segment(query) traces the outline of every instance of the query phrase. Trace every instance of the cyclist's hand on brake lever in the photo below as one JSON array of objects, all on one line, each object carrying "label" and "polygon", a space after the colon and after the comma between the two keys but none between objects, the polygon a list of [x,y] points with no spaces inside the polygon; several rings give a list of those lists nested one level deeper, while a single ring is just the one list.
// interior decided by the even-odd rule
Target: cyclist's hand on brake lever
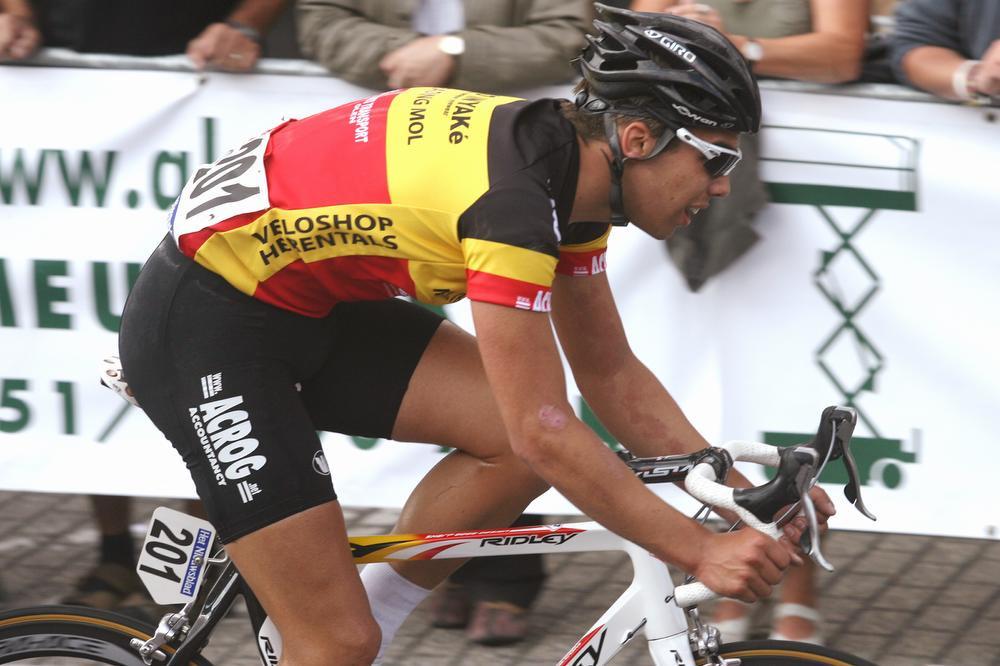
[{"label": "cyclist's hand on brake lever", "polygon": [[837,513],[834,503],[825,491],[818,486],[814,486],[809,492],[810,497],[814,506],[821,533],[825,533],[828,528],[828,520]]},{"label": "cyclist's hand on brake lever", "polygon": [[777,541],[753,529],[743,529],[723,534],[713,534],[708,540],[699,565],[693,574],[710,589],[719,594],[751,603],[771,595],[772,587],[781,581],[784,572],[791,563],[801,564],[802,560],[791,543],[784,537]]},{"label": "cyclist's hand on brake lever", "polygon": [[[817,485],[810,490],[809,494],[815,508],[820,534],[827,532],[829,518],[836,514],[836,510],[832,501],[824,490]],[[802,536],[808,530],[808,521],[801,511],[793,519],[783,526],[783,532],[792,544],[799,544]],[[779,514],[784,513],[784,508]]]}]

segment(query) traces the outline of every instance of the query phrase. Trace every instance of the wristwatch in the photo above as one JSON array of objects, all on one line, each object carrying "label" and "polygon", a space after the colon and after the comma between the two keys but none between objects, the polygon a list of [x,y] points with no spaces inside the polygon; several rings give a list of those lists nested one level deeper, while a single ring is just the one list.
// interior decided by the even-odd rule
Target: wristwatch
[{"label": "wristwatch", "polygon": [[741,51],[744,56],[749,62],[754,63],[760,61],[763,57],[764,54],[762,45],[758,42],[752,39],[748,39],[744,44]]},{"label": "wristwatch", "polygon": [[236,30],[259,45],[262,41],[262,36],[259,30],[236,20],[229,19],[223,22],[228,26]]},{"label": "wristwatch", "polygon": [[440,51],[451,56],[458,56],[463,54],[465,49],[465,42],[463,38],[455,35],[443,35],[436,45]]}]

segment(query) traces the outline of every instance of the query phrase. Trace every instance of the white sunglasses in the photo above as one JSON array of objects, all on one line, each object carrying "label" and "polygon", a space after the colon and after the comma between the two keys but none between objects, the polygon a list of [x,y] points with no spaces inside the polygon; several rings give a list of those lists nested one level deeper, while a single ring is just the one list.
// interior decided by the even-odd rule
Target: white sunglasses
[{"label": "white sunglasses", "polygon": [[733,149],[708,142],[699,138],[685,128],[678,128],[675,133],[676,137],[685,143],[697,149],[705,158],[703,165],[710,177],[715,178],[726,176],[730,174],[743,157],[740,149]]}]

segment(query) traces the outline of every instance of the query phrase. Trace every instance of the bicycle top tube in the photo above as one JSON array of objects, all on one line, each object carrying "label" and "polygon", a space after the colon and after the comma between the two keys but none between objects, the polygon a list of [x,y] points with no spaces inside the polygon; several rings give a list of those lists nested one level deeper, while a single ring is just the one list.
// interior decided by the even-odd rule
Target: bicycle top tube
[{"label": "bicycle top tube", "polygon": [[355,563],[360,564],[407,560],[413,561],[508,555],[584,552],[625,549],[625,541],[596,522],[587,522],[443,533],[417,534],[398,534],[348,537]]}]

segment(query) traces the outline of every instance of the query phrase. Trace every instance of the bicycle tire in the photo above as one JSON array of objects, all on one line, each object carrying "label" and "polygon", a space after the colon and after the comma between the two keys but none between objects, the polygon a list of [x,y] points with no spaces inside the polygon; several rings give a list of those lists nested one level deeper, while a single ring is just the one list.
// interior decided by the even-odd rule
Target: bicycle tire
[{"label": "bicycle tire", "polygon": [[[837,650],[805,643],[771,640],[755,640],[722,645],[720,656],[727,658],[740,658],[742,666],[877,666],[869,661]],[[705,660],[698,660],[698,665],[704,664]]]},{"label": "bicycle tire", "polygon": [[[129,646],[130,639],[137,638],[144,641],[153,635],[155,629],[146,623],[117,613],[76,606],[42,606],[0,613],[0,664],[16,663],[36,659],[48,659],[59,657],[73,659],[72,664],[107,664],[111,666],[144,666],[138,652]],[[210,662],[200,656],[189,662],[190,666],[211,666]],[[174,649],[163,647],[162,651],[170,655]]]}]

